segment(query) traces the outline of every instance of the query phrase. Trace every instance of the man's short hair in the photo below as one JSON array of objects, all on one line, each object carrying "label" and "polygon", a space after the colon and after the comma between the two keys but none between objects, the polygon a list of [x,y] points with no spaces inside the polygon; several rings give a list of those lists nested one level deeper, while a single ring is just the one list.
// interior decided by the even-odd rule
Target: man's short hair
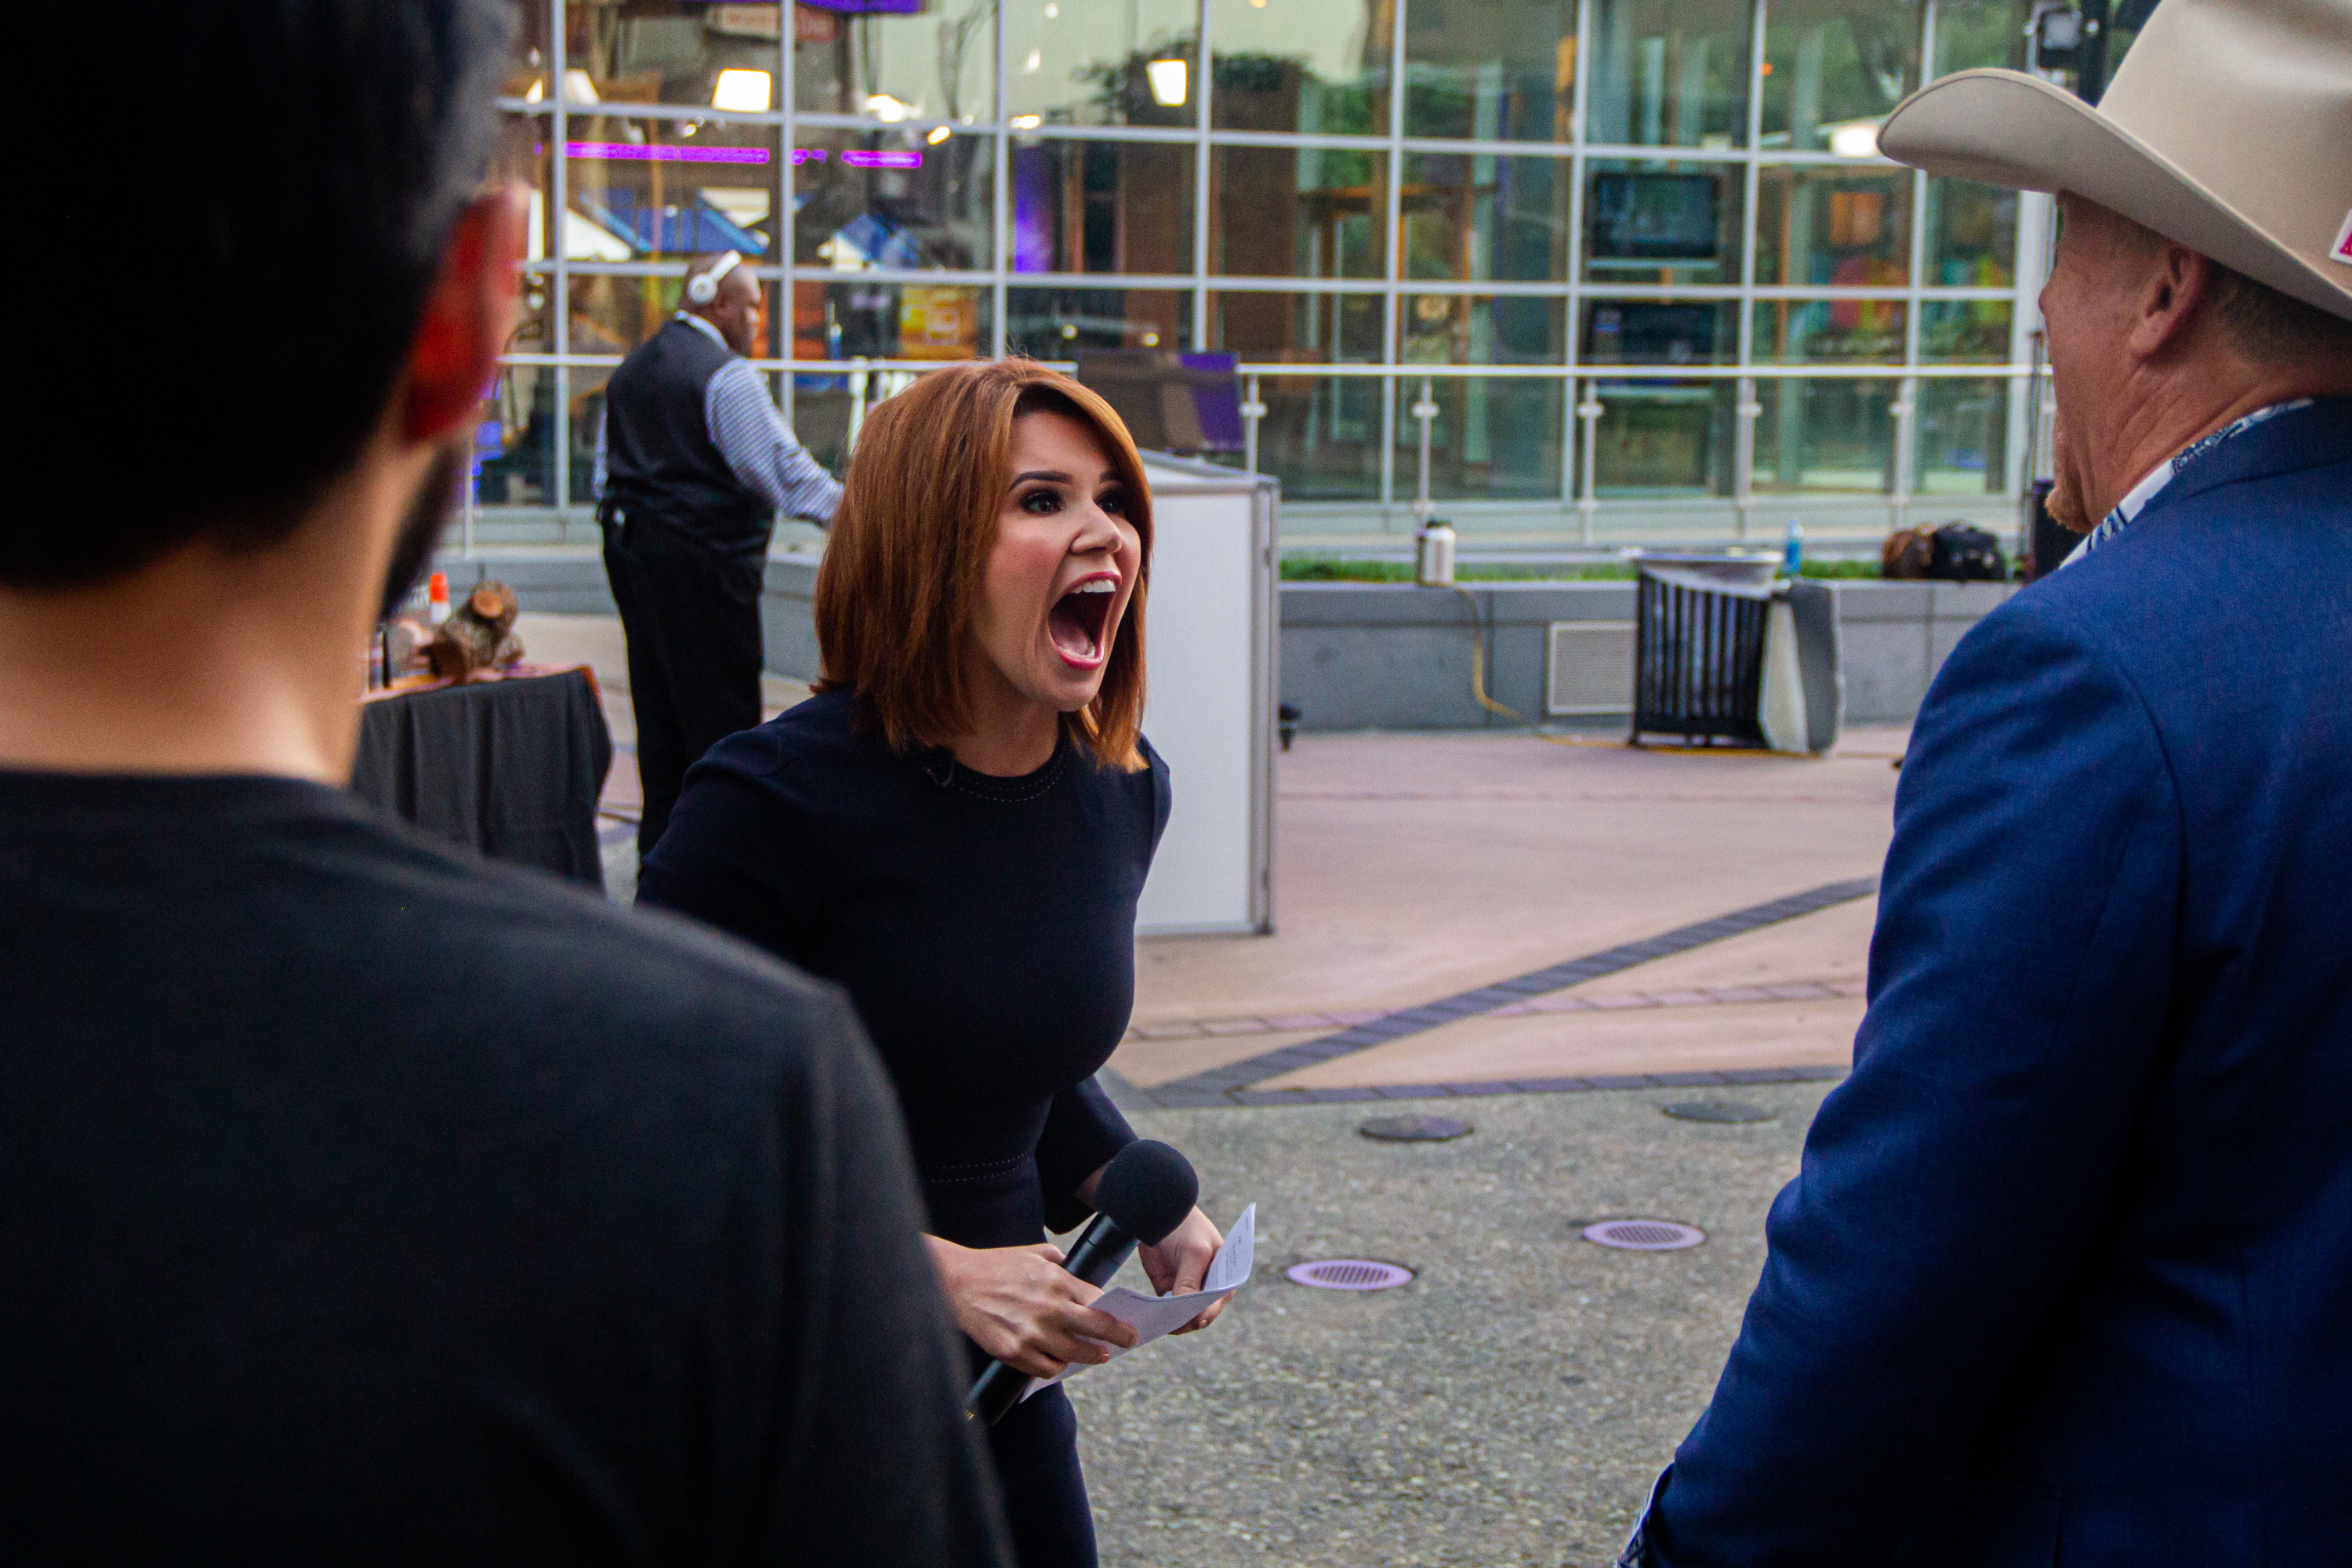
[{"label": "man's short hair", "polygon": [[[2352,361],[2352,323],[2214,261],[2216,309],[2233,346],[2252,363],[2270,369],[2338,360]],[[2173,242],[2143,224],[2111,211],[2105,211],[2105,228],[2114,242],[2137,256],[2152,258]]]},{"label": "man's short hair", "polygon": [[247,548],[281,539],[357,455],[388,406],[457,216],[479,191],[498,134],[493,98],[511,17],[503,0],[136,0],[131,5],[30,6],[17,29],[20,58],[45,63],[20,75],[21,123],[44,127],[37,153],[20,163],[20,212],[86,239],[51,300],[21,306],[0,521],[0,584],[28,588],[107,581],[203,535]]},{"label": "man's short hair", "polygon": [[2337,361],[2352,363],[2352,321],[2338,317],[2218,264],[2220,316],[2233,343],[2247,359],[2266,368]]}]

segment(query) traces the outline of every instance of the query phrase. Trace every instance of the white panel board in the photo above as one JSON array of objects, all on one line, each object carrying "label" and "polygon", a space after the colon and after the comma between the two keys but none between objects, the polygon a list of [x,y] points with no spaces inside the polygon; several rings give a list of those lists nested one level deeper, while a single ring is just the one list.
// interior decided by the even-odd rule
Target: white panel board
[{"label": "white panel board", "polygon": [[1260,711],[1267,686],[1267,631],[1255,606],[1265,572],[1254,491],[1227,484],[1211,487],[1152,465],[1155,540],[1146,622],[1148,682],[1144,732],[1170,766],[1172,812],[1139,908],[1139,935],[1259,929],[1263,909],[1263,814],[1266,807],[1266,714]]}]

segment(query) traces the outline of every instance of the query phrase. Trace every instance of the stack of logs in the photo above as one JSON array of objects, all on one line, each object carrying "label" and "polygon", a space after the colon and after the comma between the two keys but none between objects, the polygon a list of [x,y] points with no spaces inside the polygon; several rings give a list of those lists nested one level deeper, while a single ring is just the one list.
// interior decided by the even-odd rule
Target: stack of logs
[{"label": "stack of logs", "polygon": [[478,670],[509,667],[523,658],[524,647],[512,629],[520,608],[515,595],[503,583],[488,579],[472,589],[422,648],[436,678],[461,681]]}]

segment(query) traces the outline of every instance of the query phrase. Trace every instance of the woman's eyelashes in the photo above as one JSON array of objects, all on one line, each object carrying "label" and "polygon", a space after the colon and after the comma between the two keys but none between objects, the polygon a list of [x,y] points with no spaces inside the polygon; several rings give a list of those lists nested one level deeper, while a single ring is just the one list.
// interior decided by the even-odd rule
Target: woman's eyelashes
[{"label": "woman's eyelashes", "polygon": [[[1036,515],[1050,515],[1064,510],[1067,502],[1066,496],[1057,489],[1042,487],[1024,493],[1015,503],[1023,510]],[[1128,511],[1128,500],[1124,490],[1111,489],[1097,497],[1095,505],[1108,516],[1125,517]]]}]

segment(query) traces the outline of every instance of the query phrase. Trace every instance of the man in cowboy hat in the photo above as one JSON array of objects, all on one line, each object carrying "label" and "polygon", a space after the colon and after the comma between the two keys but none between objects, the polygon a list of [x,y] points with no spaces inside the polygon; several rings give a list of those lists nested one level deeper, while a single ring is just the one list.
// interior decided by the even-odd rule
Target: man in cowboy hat
[{"label": "man in cowboy hat", "polygon": [[2029,75],[1974,70],[1931,84],[1895,110],[1880,136],[1887,154],[1937,174],[2058,193],[2065,227],[2042,300],[2063,432],[2059,483],[2093,531],[2082,555],[1990,616],[1952,654],[1919,717],[1900,791],[1853,1074],[1824,1103],[1769,1223],[1769,1256],[1712,1402],[1658,1484],[1624,1561],[1657,1564],[2343,1564],[2352,1548],[2341,1491],[2352,1466],[2352,0],[2165,0],[2096,110]]}]

